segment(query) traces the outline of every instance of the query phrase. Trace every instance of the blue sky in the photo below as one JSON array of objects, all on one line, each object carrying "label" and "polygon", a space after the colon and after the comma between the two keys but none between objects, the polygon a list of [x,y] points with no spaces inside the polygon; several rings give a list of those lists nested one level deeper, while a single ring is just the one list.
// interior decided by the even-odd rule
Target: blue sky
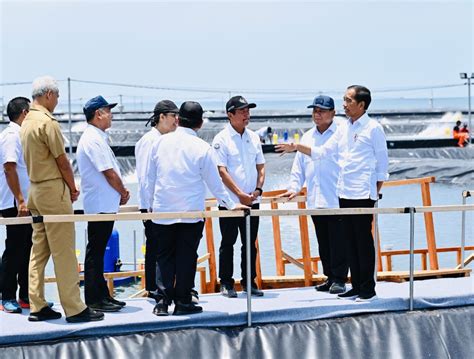
[{"label": "blue sky", "polygon": [[[339,95],[349,84],[364,84],[380,96],[400,96],[429,97],[430,90],[407,91],[403,89],[462,83],[458,72],[474,72],[473,35],[474,1],[378,1],[242,2],[228,1],[212,2],[190,1],[159,2],[153,1],[1,1],[1,6],[1,83],[28,81],[46,73],[62,80],[66,78],[176,88],[220,89],[215,93],[121,88],[87,84],[73,83],[73,98],[87,98],[100,93],[111,96],[121,94],[146,98],[169,97],[216,98],[227,97],[229,92],[240,92],[252,97],[310,97],[310,93],[324,92]],[[9,98],[16,95],[29,95],[30,86],[0,86],[0,97]],[[433,90],[435,96],[466,96],[465,86]],[[66,85],[61,82],[62,101],[66,100]],[[399,88],[399,92],[381,92]]]}]

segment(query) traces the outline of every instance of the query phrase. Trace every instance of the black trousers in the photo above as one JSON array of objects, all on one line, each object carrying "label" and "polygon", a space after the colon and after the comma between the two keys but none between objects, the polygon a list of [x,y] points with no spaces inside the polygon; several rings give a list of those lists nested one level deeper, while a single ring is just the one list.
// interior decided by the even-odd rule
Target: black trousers
[{"label": "black trousers", "polygon": [[[30,255],[32,244],[32,226],[29,224],[21,225],[6,225],[6,232],[5,249],[2,258],[2,274],[3,279],[2,296],[2,300],[11,300],[16,299],[17,288],[19,287],[19,298],[24,299],[28,299],[28,271]],[[16,206],[2,211],[2,216],[6,218],[16,217],[18,213]]]},{"label": "black trousers", "polygon": [[104,271],[104,257],[107,244],[110,236],[113,230],[114,221],[104,221],[100,222],[88,222],[88,241],[86,249],[84,273],[85,283],[84,287],[85,299],[87,305],[97,303],[110,296],[107,285],[103,275]]},{"label": "black trousers", "polygon": [[158,243],[157,238],[153,236],[152,231],[152,226],[153,222],[150,220],[148,220],[143,222],[145,229],[146,244],[145,259],[145,289],[150,292],[157,290],[156,281],[156,264],[158,247]]},{"label": "black trousers", "polygon": [[157,289],[155,293],[157,302],[161,301],[169,305],[172,301],[186,303],[191,303],[191,290],[194,286],[195,275],[198,255],[197,250],[201,239],[204,226],[204,221],[194,223],[178,223],[167,225],[151,223],[151,229],[152,235],[157,244],[156,279],[156,283]]},{"label": "black trousers", "polygon": [[[346,240],[349,265],[351,276],[351,282],[354,289],[362,295],[371,295],[375,294],[374,268],[375,268],[375,251],[374,242],[372,234],[372,225],[373,215],[346,215],[342,216],[342,234]],[[368,199],[364,199],[352,200],[339,198],[340,208],[374,208],[375,201]]]},{"label": "black trousers", "polygon": [[[241,269],[242,283],[245,284],[247,279],[246,272],[246,222],[245,218],[237,217],[227,217],[229,218],[220,217],[219,221],[221,236],[222,237],[219,252],[219,276],[221,285],[230,286],[234,286],[233,271],[233,265],[234,247],[240,230],[241,245]],[[255,286],[256,270],[256,257],[257,253],[256,246],[256,241],[259,224],[259,217],[251,217],[250,239],[251,247],[251,281]],[[251,209],[259,209],[259,204],[254,204]],[[228,210],[224,207],[219,207],[220,210]]]},{"label": "black trousers", "polygon": [[328,277],[328,282],[332,283],[334,282],[345,283],[347,279],[348,269],[348,264],[346,258],[347,254],[346,243],[344,238],[341,233],[342,216],[311,216],[314,224],[319,247],[319,253],[322,264],[324,275]]}]

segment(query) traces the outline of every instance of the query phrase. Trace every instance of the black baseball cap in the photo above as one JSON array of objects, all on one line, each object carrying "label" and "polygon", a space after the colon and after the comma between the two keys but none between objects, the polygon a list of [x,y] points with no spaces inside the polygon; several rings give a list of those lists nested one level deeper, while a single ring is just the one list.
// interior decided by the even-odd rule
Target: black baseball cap
[{"label": "black baseball cap", "polygon": [[250,108],[254,108],[258,106],[254,103],[248,103],[246,99],[242,96],[238,95],[240,96],[235,96],[229,99],[227,103],[226,104],[226,112],[229,112],[233,110],[239,109]]},{"label": "black baseball cap", "polygon": [[311,105],[307,106],[307,108],[315,108],[315,107],[328,110],[332,110],[335,108],[334,101],[331,97],[323,95],[321,95],[316,97]]},{"label": "black baseball cap", "polygon": [[179,118],[182,119],[192,121],[200,121],[203,119],[203,115],[204,111],[202,107],[198,102],[190,101],[185,101],[181,106],[179,110]]},{"label": "black baseball cap", "polygon": [[163,100],[161,101],[160,101],[155,105],[153,114],[149,119],[145,126],[147,126],[149,122],[157,117],[161,114],[169,113],[173,113],[178,114],[179,110],[177,106],[173,101],[169,100]]},{"label": "black baseball cap", "polygon": [[97,96],[87,101],[83,108],[83,112],[87,117],[87,114],[92,114],[97,110],[101,108],[106,108],[106,107],[110,108],[114,108],[117,104],[118,103],[109,103],[101,96]]}]

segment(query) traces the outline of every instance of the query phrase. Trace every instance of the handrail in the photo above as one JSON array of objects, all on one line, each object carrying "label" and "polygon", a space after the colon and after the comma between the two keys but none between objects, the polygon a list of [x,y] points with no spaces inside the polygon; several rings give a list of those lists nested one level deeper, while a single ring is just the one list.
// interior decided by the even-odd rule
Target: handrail
[{"label": "handrail", "polygon": [[[237,211],[210,211],[155,213],[127,213],[96,215],[52,215],[29,217],[30,221],[35,223],[42,222],[48,223],[67,222],[73,222],[89,220],[104,220],[104,218],[120,220],[127,220],[163,218],[176,218],[233,217],[246,216],[247,262],[247,287],[250,288],[250,218],[252,215],[257,216],[274,216],[276,212],[280,216],[298,216],[314,214],[322,215],[343,214],[366,214],[371,213],[410,214],[410,266],[409,273],[410,277],[409,294],[409,310],[413,310],[414,297],[414,216],[416,212],[422,213],[433,212],[469,211],[474,210],[474,205],[449,205],[444,206],[397,208],[355,208],[333,209],[324,209],[310,210],[306,209],[284,210],[259,210]],[[251,299],[251,291],[247,290],[247,325],[251,326],[252,322]],[[18,223],[26,218],[9,218],[7,219],[0,219],[0,224],[9,224]],[[304,263],[305,275],[305,285],[308,259],[306,258]],[[312,275],[311,267],[308,272]],[[138,273],[143,271],[135,271]]]},{"label": "handrail", "polygon": [[[105,214],[51,215],[5,218],[0,218],[0,225],[10,225],[34,223],[58,223],[110,221],[114,220],[121,221],[143,220],[164,219],[190,219],[224,217],[244,217],[246,213],[242,210],[228,211],[209,210],[209,211],[171,212],[159,212],[148,213],[132,212],[112,214]],[[248,210],[251,216],[291,216],[314,215],[356,215],[379,214],[403,214],[408,213],[409,208],[414,208],[415,212],[420,213],[466,211],[474,210],[474,204],[470,205],[464,205],[425,206],[415,207],[398,207],[376,208],[343,208],[321,209],[288,209],[266,210]]]}]

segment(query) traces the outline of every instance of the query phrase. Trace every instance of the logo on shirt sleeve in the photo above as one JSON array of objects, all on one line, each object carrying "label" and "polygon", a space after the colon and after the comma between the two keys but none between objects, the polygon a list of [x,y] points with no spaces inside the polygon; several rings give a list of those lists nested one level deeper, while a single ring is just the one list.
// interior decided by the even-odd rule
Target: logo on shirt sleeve
[{"label": "logo on shirt sleeve", "polygon": [[216,150],[220,148],[220,145],[217,143],[214,144],[214,149],[216,149]]}]

